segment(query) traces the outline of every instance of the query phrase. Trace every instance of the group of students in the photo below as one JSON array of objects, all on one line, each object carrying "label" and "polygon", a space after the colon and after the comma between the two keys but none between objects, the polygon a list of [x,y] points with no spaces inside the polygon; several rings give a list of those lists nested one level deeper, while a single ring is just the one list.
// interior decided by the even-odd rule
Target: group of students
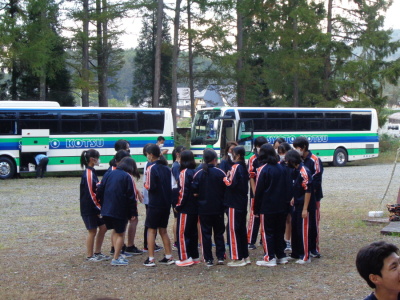
[{"label": "group of students", "polygon": [[[214,265],[212,236],[215,243],[217,264],[223,264],[226,258],[224,234],[226,230],[231,261],[226,265],[234,267],[250,264],[249,249],[256,249],[255,242],[260,228],[264,257],[256,265],[270,267],[285,263],[293,259],[300,264],[309,263],[312,257],[320,257],[318,246],[319,202],[322,197],[321,179],[323,170],[321,160],[308,150],[308,140],[303,137],[296,138],[293,144],[294,149],[282,139],[277,139],[272,146],[264,137],[255,138],[254,154],[246,166],[244,148],[235,142],[229,142],[225,150],[225,154],[219,165],[217,153],[209,148],[204,150],[202,163],[197,168],[193,153],[182,146],[176,147],[172,153],[174,160],[171,170],[162,154],[162,136],[156,144],[148,144],[142,149],[147,161],[144,173],[144,188],[142,193],[137,189],[134,178],[140,179],[136,164],[129,154],[129,142],[123,140],[117,141],[115,148],[117,152],[100,183],[93,168],[100,162],[98,151],[91,149],[82,152],[81,165],[85,167],[80,188],[81,215],[88,231],[87,245],[87,260],[92,261],[110,260],[108,256],[100,253],[106,229],[113,229],[111,240],[113,248],[112,265],[128,265],[127,255],[144,253],[133,245],[138,217],[137,202],[146,204],[146,214],[144,240],[148,256],[143,265],[151,267],[156,265],[154,253],[162,248],[155,244],[157,232],[161,237],[166,254],[158,263],[167,265],[188,266],[200,263],[199,243],[202,251],[203,260],[209,268]],[[174,246],[178,251],[179,260],[172,259],[172,247],[167,231],[171,207],[174,213]],[[247,224],[249,192],[250,185],[250,216]],[[127,248],[124,243],[126,230],[128,234]],[[291,255],[287,257],[285,251],[291,250]],[[225,227],[225,213],[228,221]]]}]

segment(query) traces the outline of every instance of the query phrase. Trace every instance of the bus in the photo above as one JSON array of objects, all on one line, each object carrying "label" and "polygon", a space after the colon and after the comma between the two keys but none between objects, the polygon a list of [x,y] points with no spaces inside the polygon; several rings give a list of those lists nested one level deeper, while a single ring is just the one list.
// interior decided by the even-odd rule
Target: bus
[{"label": "bus", "polygon": [[310,150],[324,162],[330,163],[336,166],[343,166],[349,161],[378,157],[379,151],[378,121],[376,110],[369,108],[289,108],[271,107],[265,108],[243,107],[216,107],[214,108],[205,108],[197,111],[191,129],[191,147],[197,162],[201,162],[203,152],[205,148],[211,147],[222,157],[227,141],[236,141],[245,147],[247,158],[252,154],[254,139],[262,135],[272,144],[277,137],[283,137],[291,145],[296,137],[303,136],[307,138],[310,143]]},{"label": "bus", "polygon": [[167,108],[143,108],[73,107],[62,107],[56,102],[24,101],[0,101],[0,179],[13,178],[16,174],[34,172],[34,158],[39,152],[48,156],[49,160],[47,167],[47,172],[72,171],[82,170],[80,163],[80,156],[83,150],[92,148],[98,150],[101,156],[101,164],[95,170],[106,170],[109,166],[109,162],[115,154],[114,145],[117,140],[124,139],[130,142],[130,152],[140,168],[144,167],[147,159],[143,154],[143,146],[148,143],[156,143],[158,136],[165,137],[164,149],[168,149],[167,160],[171,160],[171,155],[174,145],[174,133],[171,109]]}]

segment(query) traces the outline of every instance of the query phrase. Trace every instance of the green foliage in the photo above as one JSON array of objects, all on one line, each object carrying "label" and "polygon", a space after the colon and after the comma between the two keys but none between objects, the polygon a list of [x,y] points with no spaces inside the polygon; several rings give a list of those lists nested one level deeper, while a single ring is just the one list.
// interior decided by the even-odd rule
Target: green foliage
[{"label": "green foliage", "polygon": [[175,137],[175,142],[174,140],[175,146],[179,146],[181,145],[185,147],[186,149],[190,149],[190,130],[185,136],[180,134],[176,134]]},{"label": "green foliage", "polygon": [[399,139],[395,137],[391,136],[387,134],[381,134],[379,137],[379,148],[381,153],[383,153],[391,151],[396,151],[400,146]]},{"label": "green foliage", "polygon": [[191,126],[191,118],[181,118],[177,124],[177,127],[180,128],[190,128]]}]

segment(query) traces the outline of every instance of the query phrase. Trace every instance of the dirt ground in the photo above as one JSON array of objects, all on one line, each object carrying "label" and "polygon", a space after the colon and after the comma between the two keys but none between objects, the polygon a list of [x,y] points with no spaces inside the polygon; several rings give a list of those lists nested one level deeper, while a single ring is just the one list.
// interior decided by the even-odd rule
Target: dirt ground
[{"label": "dirt ground", "polygon": [[[383,225],[367,226],[363,221],[371,210],[382,210],[387,214],[384,204],[396,202],[400,171],[396,170],[389,192],[382,205],[380,203],[391,175],[392,165],[370,165],[358,166],[354,164],[342,168],[326,167],[323,179],[324,198],[321,205],[321,252],[323,257],[307,265],[297,265],[292,263],[271,268],[255,266],[255,261],[261,259],[262,251],[261,246],[251,252],[252,265],[240,268],[230,268],[226,266],[215,266],[209,269],[203,264],[185,268],[160,265],[154,268],[144,267],[145,254],[131,258],[129,266],[114,267],[108,262],[85,262],[85,245],[86,231],[79,213],[79,177],[54,177],[50,174],[44,179],[26,178],[0,181],[0,299],[95,299],[99,297],[108,297],[120,299],[293,299],[362,299],[371,292],[367,285],[358,275],[354,262],[357,250],[365,244],[382,239],[399,245],[400,238],[396,236],[383,236],[379,234]],[[138,247],[143,247],[144,206],[139,204],[139,224],[136,241]],[[108,232],[102,251],[107,254],[111,246]],[[156,259],[162,259],[163,251],[156,254]]]}]

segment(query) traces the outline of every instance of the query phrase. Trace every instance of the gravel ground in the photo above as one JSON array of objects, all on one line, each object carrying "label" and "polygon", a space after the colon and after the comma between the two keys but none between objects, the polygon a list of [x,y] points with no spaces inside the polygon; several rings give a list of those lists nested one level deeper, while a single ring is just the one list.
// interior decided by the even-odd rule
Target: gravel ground
[{"label": "gravel ground", "polygon": [[[42,179],[26,178],[0,181],[0,210],[2,216],[0,220],[0,299],[94,299],[98,297],[112,297],[120,299],[150,299],[169,298],[192,299],[300,299],[362,299],[371,291],[359,276],[354,265],[356,252],[362,246],[373,241],[382,239],[398,244],[400,238],[396,236],[381,236],[379,232],[383,225],[367,226],[363,221],[371,210],[383,210],[387,217],[385,203],[396,203],[400,171],[396,170],[387,196],[380,206],[381,201],[392,172],[393,165],[372,165],[358,166],[354,163],[342,168],[326,167],[323,179],[324,198],[322,202],[321,247],[322,258],[313,260],[311,264],[301,266],[293,264],[271,268],[257,267],[254,262],[262,256],[261,246],[251,252],[252,266],[234,269],[219,265],[209,269],[202,264],[188,268],[179,268],[175,266],[158,266],[154,268],[147,268],[142,265],[145,255],[130,259],[129,267],[111,267],[109,262],[89,263],[84,261],[86,231],[79,214],[79,177],[49,177]],[[139,204],[139,224],[136,245],[141,247],[143,239],[144,207]],[[102,252],[108,252],[110,245],[108,232]],[[158,253],[156,259],[161,259],[164,253]]]}]

